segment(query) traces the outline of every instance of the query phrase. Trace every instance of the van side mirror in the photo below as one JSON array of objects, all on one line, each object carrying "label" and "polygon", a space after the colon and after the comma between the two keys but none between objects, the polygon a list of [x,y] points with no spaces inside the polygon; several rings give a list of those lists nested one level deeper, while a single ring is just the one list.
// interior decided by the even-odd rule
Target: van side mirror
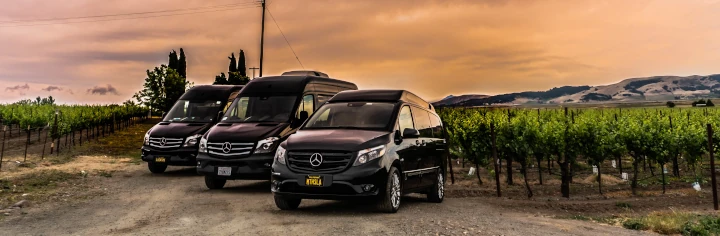
[{"label": "van side mirror", "polygon": [[218,122],[222,119],[223,115],[224,115],[222,111],[219,111],[214,121],[214,122]]},{"label": "van side mirror", "polygon": [[418,130],[411,128],[406,128],[403,130],[402,137],[405,138],[419,138],[420,136],[420,134]]},{"label": "van side mirror", "polygon": [[402,142],[402,138],[403,138],[399,130],[395,130],[393,139],[396,144],[400,144]]}]

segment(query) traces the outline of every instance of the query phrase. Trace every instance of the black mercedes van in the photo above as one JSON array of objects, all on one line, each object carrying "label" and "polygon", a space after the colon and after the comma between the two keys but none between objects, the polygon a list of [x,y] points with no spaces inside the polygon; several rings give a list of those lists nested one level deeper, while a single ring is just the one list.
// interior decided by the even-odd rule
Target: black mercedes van
[{"label": "black mercedes van", "polygon": [[197,172],[205,176],[206,186],[211,189],[223,188],[227,180],[238,179],[255,179],[266,180],[270,178],[270,169],[277,146],[300,127],[303,122],[321,105],[337,93],[341,91],[358,89],[355,84],[330,78],[324,73],[312,71],[291,71],[278,76],[262,77],[251,80],[239,94],[221,120],[202,137],[197,160]]},{"label": "black mercedes van", "polygon": [[243,87],[239,85],[198,85],[185,92],[173,106],[168,113],[164,114],[162,121],[151,128],[145,135],[141,154],[142,160],[148,162],[148,168],[153,173],[161,173],[165,171],[168,165],[187,166],[194,166],[196,162],[196,157],[198,150],[198,144],[200,137],[218,121],[224,111],[230,104]]},{"label": "black mercedes van", "polygon": [[446,140],[441,121],[431,104],[410,92],[402,90],[358,90],[340,92],[318,109],[298,131],[281,144],[276,151],[271,175],[271,187],[277,207],[283,210],[297,209],[302,199],[324,199],[377,198],[380,211],[394,213],[400,208],[401,195],[411,193],[425,193],[431,202],[443,202],[444,190],[446,158],[448,154]]}]

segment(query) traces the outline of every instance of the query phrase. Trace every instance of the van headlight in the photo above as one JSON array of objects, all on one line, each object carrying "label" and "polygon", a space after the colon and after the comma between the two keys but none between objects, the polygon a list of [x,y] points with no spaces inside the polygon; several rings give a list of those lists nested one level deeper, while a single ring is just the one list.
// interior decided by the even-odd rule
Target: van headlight
[{"label": "van headlight", "polygon": [[277,150],[275,153],[274,162],[280,164],[285,165],[286,163],[286,149],[280,146],[278,146]]},{"label": "van headlight", "polygon": [[202,136],[202,134],[195,134],[197,135],[193,135],[186,138],[184,143],[183,146],[184,147],[192,147],[198,144],[198,138],[199,140]]},{"label": "van headlight", "polygon": [[150,137],[149,132],[151,131],[148,131],[144,136],[144,145],[149,145],[149,139]]},{"label": "van headlight", "polygon": [[255,149],[255,153],[268,153],[272,152],[273,148],[275,142],[279,140],[279,138],[277,137],[271,137],[259,141]]},{"label": "van headlight", "polygon": [[387,145],[381,145],[379,146],[362,150],[358,152],[358,155],[355,162],[352,166],[356,166],[361,165],[378,158],[383,156],[385,154],[386,146]]},{"label": "van headlight", "polygon": [[202,153],[207,153],[207,141],[206,137],[201,137],[199,144],[199,152]]}]

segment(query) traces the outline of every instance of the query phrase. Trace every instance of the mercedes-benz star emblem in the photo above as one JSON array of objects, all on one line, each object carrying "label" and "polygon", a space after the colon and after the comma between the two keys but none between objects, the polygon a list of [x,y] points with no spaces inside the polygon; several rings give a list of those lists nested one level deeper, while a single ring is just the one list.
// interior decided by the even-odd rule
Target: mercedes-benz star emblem
[{"label": "mercedes-benz star emblem", "polygon": [[166,144],[166,139],[165,138],[161,138],[160,143],[161,146],[165,146]]},{"label": "mercedes-benz star emblem", "polygon": [[228,153],[232,150],[232,146],[231,143],[227,142],[225,142],[222,147],[222,151],[227,154]]},{"label": "mercedes-benz star emblem", "polygon": [[313,153],[315,154],[312,154],[309,160],[310,164],[314,167],[317,167],[321,165],[323,161],[323,159],[322,155],[318,153]]}]

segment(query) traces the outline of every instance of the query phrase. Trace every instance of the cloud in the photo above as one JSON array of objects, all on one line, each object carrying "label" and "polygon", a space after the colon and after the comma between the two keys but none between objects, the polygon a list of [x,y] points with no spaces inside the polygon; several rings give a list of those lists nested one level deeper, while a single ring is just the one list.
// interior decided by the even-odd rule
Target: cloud
[{"label": "cloud", "polygon": [[60,87],[49,85],[51,86],[45,87],[47,88],[42,88],[43,91],[49,91],[47,92],[57,91],[55,90],[59,91],[63,91],[64,89]]},{"label": "cloud", "polygon": [[107,84],[106,87],[100,86],[95,86],[91,89],[88,89],[87,92],[89,94],[96,95],[94,94],[101,95],[105,95],[110,94],[115,95],[119,95],[119,94],[116,88],[109,84]]},{"label": "cloud", "polygon": [[25,91],[27,91],[31,88],[30,87],[26,82],[24,85],[17,85],[9,87],[6,87],[5,91],[15,92],[19,92],[20,95],[25,95]]}]

